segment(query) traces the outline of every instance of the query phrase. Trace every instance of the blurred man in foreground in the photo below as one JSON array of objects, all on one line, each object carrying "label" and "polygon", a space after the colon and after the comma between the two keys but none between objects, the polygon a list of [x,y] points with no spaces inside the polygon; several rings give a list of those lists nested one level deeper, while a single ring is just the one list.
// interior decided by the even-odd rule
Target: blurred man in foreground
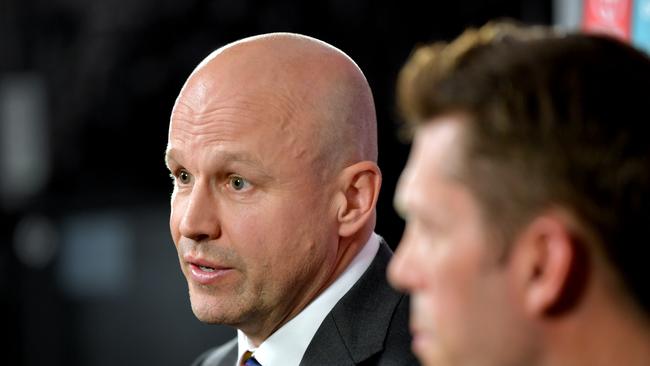
[{"label": "blurred man in foreground", "polygon": [[647,114],[650,103],[650,59],[631,47],[605,37],[582,35],[558,35],[541,28],[522,28],[507,24],[490,24],[478,30],[470,30],[450,44],[434,44],[417,49],[403,69],[398,84],[398,103],[414,130],[413,148],[396,193],[395,205],[407,221],[406,231],[388,270],[392,284],[411,293],[411,328],[415,353],[425,365],[528,365],[650,365],[650,294],[648,261],[650,230],[650,125]]},{"label": "blurred man in foreground", "polygon": [[389,286],[384,274],[392,251],[374,231],[381,176],[377,163],[376,119],[372,95],[365,78],[355,63],[340,50],[310,37],[280,33],[247,38],[217,50],[197,66],[182,89],[172,112],[166,161],[174,180],[170,225],[183,273],[187,278],[192,309],[200,321],[237,327],[238,338],[197,358],[195,365],[252,365],[277,366],[318,365],[407,365],[413,363],[407,326],[408,300]]}]

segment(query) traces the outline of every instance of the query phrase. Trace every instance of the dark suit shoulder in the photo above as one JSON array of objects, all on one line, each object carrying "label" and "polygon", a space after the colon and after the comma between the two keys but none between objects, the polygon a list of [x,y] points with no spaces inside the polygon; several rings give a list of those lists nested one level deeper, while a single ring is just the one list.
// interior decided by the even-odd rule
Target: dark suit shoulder
[{"label": "dark suit shoulder", "polygon": [[386,277],[386,269],[392,253],[386,244],[382,243],[376,256],[370,266],[360,279],[336,305],[320,326],[306,352],[301,365],[362,365],[405,366],[418,364],[410,349],[411,337],[408,331],[408,319],[409,305],[408,297],[394,290],[388,283]]},{"label": "dark suit shoulder", "polygon": [[411,351],[411,337],[408,326],[409,320],[409,296],[402,295],[393,315],[391,319],[385,339],[383,352],[376,355],[377,359],[373,362],[363,364],[394,366],[401,365],[405,366],[410,365],[420,365]]},{"label": "dark suit shoulder", "polygon": [[192,366],[233,366],[237,360],[237,339],[235,338],[222,345],[208,350],[199,356],[192,364]]}]

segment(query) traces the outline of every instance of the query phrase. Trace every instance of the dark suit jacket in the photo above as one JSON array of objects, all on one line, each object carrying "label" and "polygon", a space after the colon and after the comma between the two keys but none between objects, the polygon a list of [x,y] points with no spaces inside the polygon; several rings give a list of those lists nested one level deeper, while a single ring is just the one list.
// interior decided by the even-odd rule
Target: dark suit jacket
[{"label": "dark suit jacket", "polygon": [[[300,364],[302,366],[337,366],[370,365],[393,366],[418,364],[410,350],[411,338],[408,331],[408,298],[392,289],[386,281],[386,267],[393,253],[383,241],[376,256],[367,270],[352,288],[341,299],[326,317],[314,336],[306,351]],[[205,352],[194,362],[192,366],[233,366],[237,361],[237,340],[234,339],[219,347]]]}]

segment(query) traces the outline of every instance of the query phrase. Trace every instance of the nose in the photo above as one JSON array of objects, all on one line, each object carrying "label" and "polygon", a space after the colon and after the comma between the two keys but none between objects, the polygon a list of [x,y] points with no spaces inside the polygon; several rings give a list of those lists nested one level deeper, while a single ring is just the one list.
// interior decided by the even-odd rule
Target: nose
[{"label": "nose", "polygon": [[219,219],[218,208],[216,197],[212,193],[209,184],[202,185],[196,184],[192,189],[191,193],[185,198],[186,201],[179,226],[179,231],[181,235],[195,241],[203,241],[217,239],[221,234],[221,223]]},{"label": "nose", "polygon": [[409,239],[408,226],[400,243],[397,248],[395,253],[390,262],[387,272],[388,279],[392,286],[400,291],[411,292],[416,288],[419,282],[421,265],[417,263],[417,257],[414,257],[415,253],[414,242]]}]

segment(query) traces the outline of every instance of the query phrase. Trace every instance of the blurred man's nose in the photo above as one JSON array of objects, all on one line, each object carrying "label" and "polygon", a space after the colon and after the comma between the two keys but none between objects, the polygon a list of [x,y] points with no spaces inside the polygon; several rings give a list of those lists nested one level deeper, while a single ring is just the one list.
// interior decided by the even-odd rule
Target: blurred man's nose
[{"label": "blurred man's nose", "polygon": [[221,224],[219,218],[216,198],[212,193],[208,184],[195,184],[188,198],[188,202],[183,213],[179,228],[180,234],[195,241],[204,241],[218,238],[221,234]]},{"label": "blurred man's nose", "polygon": [[420,269],[416,259],[418,259],[413,257],[415,255],[414,244],[416,244],[409,239],[408,226],[396,251],[389,264],[388,271],[388,277],[389,281],[394,288],[406,292],[410,292],[418,285],[419,271]]}]

